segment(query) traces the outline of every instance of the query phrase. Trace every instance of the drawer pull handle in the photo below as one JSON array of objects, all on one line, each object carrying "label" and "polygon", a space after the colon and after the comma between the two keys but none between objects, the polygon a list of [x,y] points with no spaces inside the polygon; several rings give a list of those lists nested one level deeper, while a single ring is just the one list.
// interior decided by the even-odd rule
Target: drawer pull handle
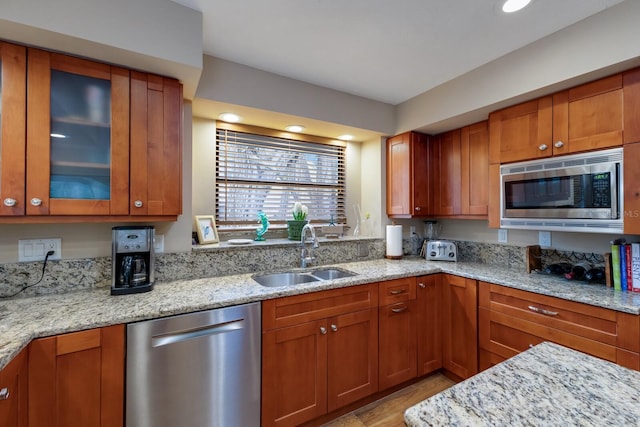
[{"label": "drawer pull handle", "polygon": [[320,333],[324,335],[325,334],[327,333],[327,329],[324,327],[320,327]]},{"label": "drawer pull handle", "polygon": [[390,294],[393,295],[398,295],[406,293],[407,291],[406,289],[402,289],[402,290],[397,289],[395,290],[390,290]]},{"label": "drawer pull handle", "polygon": [[10,394],[9,390],[7,387],[3,387],[5,388],[0,389],[0,400],[6,400],[9,398]]},{"label": "drawer pull handle", "polygon": [[557,316],[558,314],[558,312],[548,310],[539,308],[531,305],[530,306],[529,304],[528,309],[534,312],[550,316]]},{"label": "drawer pull handle", "polygon": [[394,308],[391,308],[391,311],[394,313],[400,313],[406,310],[407,308],[407,306],[406,305],[402,305],[402,306]]}]

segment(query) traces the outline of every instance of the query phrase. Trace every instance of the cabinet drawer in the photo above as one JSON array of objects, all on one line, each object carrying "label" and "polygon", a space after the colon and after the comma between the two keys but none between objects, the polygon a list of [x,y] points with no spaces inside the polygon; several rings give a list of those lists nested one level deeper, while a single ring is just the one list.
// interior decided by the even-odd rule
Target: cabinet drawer
[{"label": "cabinet drawer", "polygon": [[617,350],[615,346],[540,324],[485,309],[480,309],[480,321],[481,325],[480,344],[484,349],[502,357],[508,358],[526,350],[531,346],[536,345],[544,341],[550,341],[613,362],[617,362]]},{"label": "cabinet drawer", "polygon": [[377,283],[303,294],[264,301],[262,307],[262,327],[263,331],[289,326],[373,307],[378,307],[378,287]]},{"label": "cabinet drawer", "polygon": [[[524,291],[482,282],[479,297],[479,306],[514,318],[604,343],[613,346],[618,346],[633,351],[638,352],[637,316],[629,318],[628,315],[611,310]],[[635,336],[635,340],[630,337]]]},{"label": "cabinet drawer", "polygon": [[416,299],[416,277],[407,277],[409,278],[404,278],[386,281],[379,284],[379,293],[380,305],[383,306],[400,302],[412,300]]}]

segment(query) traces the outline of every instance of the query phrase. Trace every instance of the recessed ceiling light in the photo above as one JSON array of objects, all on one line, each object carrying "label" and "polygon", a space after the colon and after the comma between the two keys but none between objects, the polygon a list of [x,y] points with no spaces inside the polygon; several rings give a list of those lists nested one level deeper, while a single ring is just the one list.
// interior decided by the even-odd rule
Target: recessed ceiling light
[{"label": "recessed ceiling light", "polygon": [[55,133],[51,133],[50,136],[53,138],[57,138],[62,139],[66,138],[66,135],[62,134]]},{"label": "recessed ceiling light", "polygon": [[226,122],[234,123],[240,121],[240,117],[238,115],[231,113],[223,113],[219,115],[219,117],[220,119]]},{"label": "recessed ceiling light", "polygon": [[353,139],[353,136],[348,134],[346,134],[339,136],[338,139],[345,141],[349,141]]},{"label": "recessed ceiling light", "polygon": [[503,12],[508,13],[510,13],[518,11],[522,9],[527,6],[530,2],[532,0],[506,0],[503,5],[502,8]]},{"label": "recessed ceiling light", "polygon": [[297,133],[303,131],[305,128],[303,126],[297,125],[289,125],[291,126],[287,126],[286,129],[287,131]]}]

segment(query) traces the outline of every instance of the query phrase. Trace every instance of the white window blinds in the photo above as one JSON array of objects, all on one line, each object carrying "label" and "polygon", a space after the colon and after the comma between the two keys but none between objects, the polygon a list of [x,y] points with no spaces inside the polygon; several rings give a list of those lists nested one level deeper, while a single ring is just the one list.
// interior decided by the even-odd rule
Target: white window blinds
[{"label": "white window blinds", "polygon": [[289,139],[276,136],[242,132],[218,127],[216,141],[216,219],[218,226],[225,227],[256,225],[259,210],[265,211],[271,224],[283,224],[287,220],[292,220],[291,208],[296,200],[309,207],[309,220],[315,222],[328,222],[332,219],[337,223],[346,223],[345,202],[345,145],[341,143],[323,143]]}]

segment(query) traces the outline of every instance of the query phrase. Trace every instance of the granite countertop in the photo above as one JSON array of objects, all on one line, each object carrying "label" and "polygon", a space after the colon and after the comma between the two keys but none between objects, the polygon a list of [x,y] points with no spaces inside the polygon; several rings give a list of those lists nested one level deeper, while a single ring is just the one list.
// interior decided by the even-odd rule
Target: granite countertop
[{"label": "granite countertop", "polygon": [[640,373],[556,344],[544,342],[462,382],[406,410],[404,416],[406,424],[412,427],[450,425],[489,426],[531,426],[550,425],[613,426],[636,426],[640,424]]},{"label": "granite countertop", "polygon": [[570,282],[542,275],[524,273],[482,264],[466,263],[431,262],[420,258],[406,258],[399,260],[382,259],[334,265],[355,272],[356,276],[336,280],[281,287],[264,287],[258,284],[247,274],[157,283],[151,292],[131,295],[111,296],[109,288],[104,288],[0,301],[0,370],[34,338],[88,329],[240,304],[273,298],[398,278],[444,272],[534,292],[635,314],[640,314],[640,293],[616,292],[605,287]]}]

